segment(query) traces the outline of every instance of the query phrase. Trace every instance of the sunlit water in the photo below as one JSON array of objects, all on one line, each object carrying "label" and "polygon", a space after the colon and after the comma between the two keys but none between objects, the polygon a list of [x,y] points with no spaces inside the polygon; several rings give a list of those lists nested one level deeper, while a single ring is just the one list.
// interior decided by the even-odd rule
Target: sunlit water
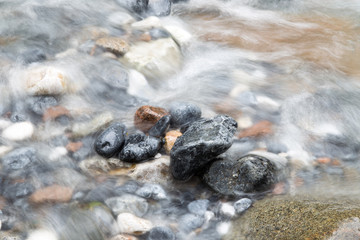
[{"label": "sunlit water", "polygon": [[[99,180],[84,174],[78,166],[81,160],[97,155],[91,150],[94,135],[72,139],[84,143],[90,149],[80,154],[64,154],[59,159],[51,157],[56,147],[62,146],[61,139],[68,137],[73,124],[88,121],[105,112],[110,112],[115,119],[125,123],[132,132],[135,109],[144,104],[168,107],[172,102],[181,100],[195,103],[201,107],[205,118],[224,112],[234,117],[239,123],[239,131],[261,120],[268,120],[273,123],[274,134],[258,139],[249,139],[239,151],[239,156],[251,150],[266,148],[276,153],[283,153],[296,168],[312,168],[314,161],[321,156],[336,159],[357,169],[360,147],[360,93],[359,88],[360,66],[360,26],[358,20],[360,16],[360,2],[355,0],[342,1],[258,0],[194,0],[173,4],[170,16],[160,17],[161,26],[176,26],[188,32],[190,37],[183,43],[178,42],[181,53],[180,63],[166,62],[159,69],[169,69],[170,73],[163,76],[142,74],[125,63],[121,56],[107,55],[101,50],[94,48],[96,39],[106,36],[122,37],[131,45],[140,41],[140,35],[147,31],[132,29],[130,22],[121,26],[114,24],[114,13],[126,11],[115,1],[80,1],[1,0],[0,6],[0,107],[2,130],[12,121],[30,121],[35,125],[33,138],[23,141],[12,141],[5,138],[1,139],[2,146],[13,148],[28,146],[35,147],[41,164],[23,174],[14,176],[2,170],[3,182],[31,181],[35,189],[56,183],[71,187],[80,194],[103,184],[116,184],[118,178],[105,176]],[[99,228],[94,216],[74,197],[72,203],[35,207],[27,204],[26,196],[7,200],[7,208],[14,217],[21,220],[16,229],[25,237],[29,231],[40,227],[56,231],[63,239],[99,239],[110,234],[101,230],[87,231]],[[68,91],[55,97],[59,105],[66,107],[72,116],[44,122],[39,116],[27,109],[28,103],[32,98],[25,90],[24,80],[29,72],[40,66],[50,66],[61,70],[67,77]],[[146,217],[156,223],[177,222],[178,217],[184,213],[189,200],[211,195],[206,188],[178,184],[174,186],[164,186],[171,199],[181,198],[176,209],[166,215],[156,203]],[[27,59],[36,51],[41,51],[47,60],[28,63]],[[138,22],[142,17],[132,12],[127,12]],[[207,239],[206,232],[198,238]],[[185,192],[193,197],[182,196]],[[224,220],[219,217],[215,224]],[[213,200],[214,209],[218,202]],[[215,239],[220,236],[210,235]]]}]

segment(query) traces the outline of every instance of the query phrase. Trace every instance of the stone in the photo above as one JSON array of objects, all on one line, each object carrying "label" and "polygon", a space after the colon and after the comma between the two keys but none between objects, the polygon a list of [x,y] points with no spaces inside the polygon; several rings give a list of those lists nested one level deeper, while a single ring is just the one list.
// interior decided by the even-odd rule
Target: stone
[{"label": "stone", "polygon": [[57,99],[55,97],[51,96],[35,96],[30,98],[27,101],[27,103],[30,109],[35,113],[39,115],[43,115],[48,108],[51,107],[56,106],[58,103]]},{"label": "stone", "polygon": [[201,118],[201,109],[196,105],[191,103],[181,102],[177,102],[172,104],[171,104],[169,112],[171,116],[171,126],[175,128],[177,128],[185,124],[187,124],[195,121]]},{"label": "stone", "polygon": [[191,41],[193,38],[193,36],[186,30],[182,27],[175,25],[168,24],[170,25],[165,25],[164,27],[171,35],[174,40],[179,46],[184,47],[188,45]]},{"label": "stone", "polygon": [[243,198],[235,202],[233,206],[237,214],[240,214],[246,211],[252,204],[252,200],[248,198]]},{"label": "stone", "polygon": [[105,204],[110,208],[114,215],[118,215],[125,212],[133,214],[138,217],[141,217],[145,215],[148,211],[149,207],[147,201],[143,198],[134,195],[128,194],[122,194],[121,196],[117,197],[113,197],[106,200],[105,199]]},{"label": "stone", "polygon": [[38,67],[29,70],[26,74],[26,90],[28,94],[35,95],[58,95],[63,94],[67,92],[68,85],[68,81],[66,76],[61,70],[54,67]]},{"label": "stone", "polygon": [[179,229],[184,232],[187,233],[188,233],[200,227],[204,224],[205,220],[202,216],[197,215],[193,214],[186,214],[182,216],[181,216],[178,222],[179,224]]},{"label": "stone", "polygon": [[22,147],[24,148],[19,148],[12,151],[6,155],[2,158],[2,166],[4,171],[9,172],[23,169],[30,165],[34,162],[37,161],[36,151],[34,148],[30,147]]},{"label": "stone", "polygon": [[141,235],[151,230],[153,226],[151,222],[145,219],[140,218],[130,213],[122,213],[117,216],[117,221],[119,228],[120,232],[123,233],[137,235]]},{"label": "stone", "polygon": [[169,77],[175,74],[181,68],[182,62],[182,56],[179,48],[177,44],[170,38],[164,38],[153,41],[147,42],[139,42],[132,45],[121,61],[127,66],[135,69],[145,75],[151,85],[158,86],[161,82],[161,80]]},{"label": "stone", "polygon": [[128,9],[129,10],[133,11],[136,13],[141,14],[146,11],[146,10],[148,6],[148,1],[150,0],[116,0],[119,5]]},{"label": "stone", "polygon": [[99,114],[92,119],[92,120],[87,122],[75,123],[71,128],[71,134],[73,138],[78,138],[83,137],[96,132],[100,130],[106,126],[112,121],[113,121],[113,117],[112,113],[108,112],[104,112],[104,113]]},{"label": "stone", "polygon": [[150,34],[152,40],[155,40],[163,38],[169,38],[170,36],[170,35],[166,30],[159,28],[154,28],[149,31],[149,35]]},{"label": "stone", "polygon": [[109,172],[111,169],[107,161],[104,159],[100,157],[93,157],[93,158],[82,160],[79,164],[80,169],[84,172],[89,174],[93,176],[104,174]]},{"label": "stone", "polygon": [[59,117],[62,116],[66,116],[70,117],[70,111],[66,108],[62,106],[55,106],[47,108],[43,115],[43,121],[54,120]]},{"label": "stone", "polygon": [[73,193],[73,191],[71,188],[58,185],[52,185],[38,190],[31,194],[29,198],[29,202],[33,204],[54,203],[65,203],[70,201]]},{"label": "stone", "polygon": [[175,240],[175,235],[171,229],[172,228],[161,226],[157,227],[155,227],[151,229],[147,238],[147,240]]},{"label": "stone", "polygon": [[2,133],[2,137],[8,140],[15,141],[21,141],[26,140],[31,138],[34,132],[34,125],[30,122],[26,121],[24,122],[18,122],[11,125],[5,129],[4,130]]},{"label": "stone", "polygon": [[140,107],[135,113],[134,119],[134,123],[136,127],[146,133],[147,132],[157,123],[160,119],[169,114],[164,108],[157,107],[146,105]]},{"label": "stone", "polygon": [[167,132],[164,139],[165,139],[164,147],[165,151],[169,154],[172,148],[175,143],[177,138],[181,136],[182,134],[181,132],[176,130],[172,130],[172,131]]},{"label": "stone", "polygon": [[66,150],[70,152],[75,152],[82,148],[83,144],[81,141],[77,141],[79,142],[69,142],[66,146]]},{"label": "stone", "polygon": [[211,119],[198,121],[192,123],[184,134],[177,139],[170,153],[171,160],[170,167],[171,172],[175,179],[182,180],[187,180],[203,167],[204,167],[216,157],[231,147],[234,135],[237,127],[237,122],[230,117],[225,115],[219,115]]},{"label": "stone", "polygon": [[115,12],[109,15],[111,16],[108,17],[108,21],[113,27],[117,28],[121,28],[125,25],[131,24],[131,23],[135,22],[135,19],[129,14],[128,13],[119,11],[120,12]]},{"label": "stone", "polygon": [[104,37],[97,40],[96,40],[95,44],[117,55],[124,55],[129,49],[129,45],[127,42],[120,38],[116,37]]},{"label": "stone", "polygon": [[56,232],[46,229],[39,229],[32,231],[26,239],[27,240],[58,240],[58,238]]},{"label": "stone", "polygon": [[156,138],[162,137],[166,134],[165,133],[168,129],[170,125],[171,117],[170,115],[167,115],[163,117],[148,131],[149,136],[158,137]]},{"label": "stone", "polygon": [[245,193],[262,192],[270,189],[278,180],[278,174],[276,165],[268,159],[257,155],[247,155],[236,160],[226,159],[213,162],[204,175],[204,180],[211,188],[220,193],[226,195],[238,196]]},{"label": "stone", "polygon": [[244,130],[240,132],[241,133],[237,136],[240,138],[251,137],[260,137],[268,135],[272,133],[273,133],[272,126],[273,124],[270,122],[266,120],[263,120]]},{"label": "stone", "polygon": [[53,148],[49,154],[49,160],[52,161],[56,161],[61,159],[67,155],[68,154],[68,150],[64,147],[55,147],[54,150]]},{"label": "stone", "polygon": [[231,223],[227,222],[220,222],[218,225],[217,223],[216,230],[220,235],[221,236],[226,235],[229,231],[231,227]]},{"label": "stone", "polygon": [[224,217],[230,218],[234,217],[236,212],[235,213],[235,209],[231,204],[227,203],[223,203],[220,205],[219,214]]},{"label": "stone", "polygon": [[206,199],[201,199],[199,200],[193,201],[188,204],[187,207],[187,208],[189,211],[190,212],[197,215],[204,216],[204,215],[206,212],[210,202]]},{"label": "stone", "polygon": [[130,135],[128,139],[127,139],[124,147],[121,151],[119,155],[120,160],[128,162],[137,163],[145,161],[150,160],[157,154],[161,147],[161,141],[157,138],[152,137],[150,136],[146,136],[142,134],[132,134],[134,135]]},{"label": "stone", "polygon": [[18,182],[4,187],[3,193],[2,194],[5,198],[13,202],[14,201],[20,198],[26,197],[27,196],[34,192],[35,188],[30,182]]},{"label": "stone", "polygon": [[94,144],[95,150],[98,154],[106,158],[109,158],[113,156],[117,153],[120,152],[125,143],[126,129],[125,125],[120,123],[113,123],[113,124],[103,131],[96,139]]},{"label": "stone", "polygon": [[167,196],[165,191],[160,185],[156,184],[152,184],[146,183],[148,184],[145,184],[135,192],[136,195],[149,199],[158,200],[162,200],[167,199]]},{"label": "stone", "polygon": [[149,30],[154,28],[158,28],[161,27],[161,22],[159,18],[154,16],[150,16],[150,17],[144,19],[140,21],[135,22],[130,26],[135,30]]},{"label": "stone", "polygon": [[160,16],[166,16],[170,14],[171,10],[171,1],[169,0],[149,0],[148,5],[148,9],[147,14],[151,15]]},{"label": "stone", "polygon": [[351,240],[355,240],[359,239],[360,233],[360,220],[358,217],[354,217],[349,219],[344,220],[339,227],[328,240],[340,240],[344,239]]}]

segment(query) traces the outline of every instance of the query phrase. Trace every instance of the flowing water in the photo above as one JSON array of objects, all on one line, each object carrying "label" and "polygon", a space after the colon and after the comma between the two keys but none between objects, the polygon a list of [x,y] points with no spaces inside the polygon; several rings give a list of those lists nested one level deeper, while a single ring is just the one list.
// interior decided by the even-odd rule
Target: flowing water
[{"label": "flowing water", "polygon": [[[29,147],[36,150],[36,163],[16,171],[9,170],[2,160],[1,183],[3,224],[0,235],[10,231],[25,239],[33,229],[45,228],[55,232],[60,239],[101,239],[111,234],[113,221],[101,209],[97,216],[89,204],[103,200],[113,185],[120,186],[125,174],[109,172],[95,176],[85,173],[79,163],[94,156],[93,143],[97,129],[90,129],[100,121],[107,123],[114,119],[124,123],[133,132],[133,117],[137,108],[145,104],[167,108],[173,102],[181,100],[194,103],[201,107],[204,117],[211,117],[218,113],[228,114],[238,120],[239,132],[262,120],[269,120],[273,125],[273,133],[264,137],[235,140],[239,146],[237,154],[241,155],[252,150],[263,149],[286,156],[292,168],[303,172],[299,176],[312,186],[316,173],[313,169],[315,159],[327,157],[356,172],[352,180],[356,183],[359,179],[357,173],[360,149],[360,60],[360,2],[356,0],[192,0],[173,3],[170,15],[160,17],[149,27],[138,27],[135,23],[146,17],[122,8],[124,1],[66,0],[0,0],[0,128],[2,132],[0,151],[2,156],[14,149]],[[151,209],[145,217],[158,224],[177,223],[177,219],[186,213],[186,204],[192,200],[213,196],[210,190],[198,183],[176,183],[172,185],[161,182],[171,200],[165,203],[152,203]],[[175,50],[147,68],[139,66],[146,58],[139,58],[140,63],[129,63],[125,55],[109,53],[95,44],[98,39],[109,36],[123,38],[131,47],[146,44],[139,50],[143,55],[160,53],[162,45],[154,48],[151,54],[145,48],[153,48],[145,37],[161,38],[161,33],[174,38]],[[45,67],[53,74],[64,80],[61,91],[48,98],[49,106],[62,106],[64,113],[49,121],[43,116],[46,106],[35,105],[40,98],[33,93],[31,77],[43,73]],[[70,203],[34,206],[28,202],[28,197],[34,190],[57,183],[74,190]],[[20,121],[31,124],[33,132],[30,137],[10,138],[4,129]],[[219,239],[222,235],[207,229],[204,224],[202,232],[183,238]],[[208,222],[209,229],[217,229],[215,225],[228,220],[216,215],[214,220]],[[83,147],[72,152],[64,147],[70,142],[81,142]],[[358,190],[331,188],[331,191],[359,196]],[[83,201],[83,195],[94,189],[100,189],[91,200]],[[214,210],[218,205],[220,196],[210,200]],[[156,176],[147,176],[147,180],[157,182]],[[159,33],[150,29],[167,29]],[[344,174],[333,168],[333,174]],[[48,86],[40,86],[38,92]]]}]

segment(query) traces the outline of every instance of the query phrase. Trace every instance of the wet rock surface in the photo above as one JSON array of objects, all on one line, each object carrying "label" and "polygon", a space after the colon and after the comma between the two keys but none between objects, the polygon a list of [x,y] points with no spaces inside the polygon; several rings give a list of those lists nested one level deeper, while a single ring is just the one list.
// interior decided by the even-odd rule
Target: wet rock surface
[{"label": "wet rock surface", "polygon": [[185,124],[193,122],[197,120],[201,117],[201,109],[197,106],[195,104],[183,102],[179,102],[171,104],[169,112],[171,116],[171,125],[176,128],[181,126]]},{"label": "wet rock surface", "polygon": [[148,133],[150,136],[157,137],[162,137],[166,132],[170,125],[171,117],[170,115],[166,115],[160,119],[159,120],[149,131]]},{"label": "wet rock surface", "polygon": [[183,135],[178,138],[170,152],[171,160],[170,168],[174,178],[181,180],[187,180],[217,156],[232,146],[232,139],[235,133],[237,126],[237,122],[230,117],[223,115],[219,115],[211,119],[192,123]]},{"label": "wet rock surface", "polygon": [[105,130],[96,138],[95,143],[95,151],[100,155],[104,157],[109,158],[113,156],[117,153],[120,152],[125,142],[126,129],[125,125],[124,125],[120,123],[115,123]]},{"label": "wet rock surface", "polygon": [[134,119],[135,126],[139,129],[145,132],[147,132],[162,118],[166,115],[168,115],[168,112],[164,109],[159,107],[147,106],[142,106],[136,111]]}]

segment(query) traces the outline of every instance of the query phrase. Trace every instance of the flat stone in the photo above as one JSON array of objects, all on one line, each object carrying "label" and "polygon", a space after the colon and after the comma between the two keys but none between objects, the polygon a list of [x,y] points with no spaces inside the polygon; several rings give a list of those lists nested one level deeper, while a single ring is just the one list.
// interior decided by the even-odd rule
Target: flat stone
[{"label": "flat stone", "polygon": [[136,127],[146,133],[147,132],[157,123],[160,119],[169,114],[166,109],[163,108],[146,105],[140,107],[135,113],[134,119],[134,123]]},{"label": "flat stone", "polygon": [[141,235],[151,230],[153,226],[151,222],[145,219],[140,218],[130,213],[122,213],[118,215],[117,220],[120,232],[123,233],[137,235]]},{"label": "flat stone", "polygon": [[230,117],[225,115],[218,115],[212,119],[206,120],[200,120],[192,123],[184,133],[184,134],[177,139],[170,153],[171,159],[170,167],[171,172],[175,179],[182,180],[187,180],[216,157],[231,147],[237,126],[237,122]]},{"label": "flat stone", "polygon": [[120,38],[116,37],[105,37],[97,40],[96,40],[95,44],[117,55],[122,55],[129,51],[129,47],[128,43],[124,40]]},{"label": "flat stone", "polygon": [[26,121],[24,122],[18,122],[11,125],[5,129],[4,130],[2,133],[2,137],[8,140],[15,141],[21,141],[26,140],[31,138],[34,132],[34,125],[30,122]]},{"label": "flat stone", "polygon": [[165,151],[169,154],[177,139],[177,138],[181,136],[182,134],[181,132],[176,130],[172,130],[172,131],[167,132],[164,139],[165,139],[165,142],[164,147]]},{"label": "flat stone", "polygon": [[29,202],[33,204],[54,203],[65,203],[70,201],[73,193],[73,191],[71,188],[58,185],[52,185],[38,190],[33,193],[29,198]]},{"label": "flat stone", "polygon": [[261,137],[273,133],[272,127],[273,125],[272,123],[266,120],[263,120],[244,130],[240,132],[241,133],[237,136],[240,138],[251,137]]},{"label": "flat stone", "polygon": [[237,214],[240,214],[246,211],[252,204],[252,200],[248,198],[243,198],[239,200],[234,203],[234,205],[233,205],[235,210]]},{"label": "flat stone", "polygon": [[93,157],[93,158],[82,160],[79,164],[80,169],[86,173],[87,173],[94,176],[103,174],[108,173],[111,169],[106,159],[99,157]]},{"label": "flat stone", "polygon": [[122,213],[129,213],[133,214],[138,217],[140,217],[144,216],[147,212],[149,208],[147,201],[143,198],[134,195],[128,194],[122,194],[121,196],[117,197],[113,197],[106,200],[105,199],[105,204],[110,208],[114,215],[118,215]]}]

